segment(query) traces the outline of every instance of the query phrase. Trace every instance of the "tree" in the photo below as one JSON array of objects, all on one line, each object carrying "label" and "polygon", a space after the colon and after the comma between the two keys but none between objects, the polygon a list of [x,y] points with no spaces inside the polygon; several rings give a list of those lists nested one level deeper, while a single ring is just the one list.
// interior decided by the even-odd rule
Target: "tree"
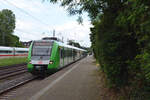
[{"label": "tree", "polygon": [[3,9],[0,13],[0,45],[8,46],[6,45],[8,45],[12,42],[14,41],[11,41],[10,36],[10,34],[11,36],[15,28],[15,16],[12,11],[7,9]]}]

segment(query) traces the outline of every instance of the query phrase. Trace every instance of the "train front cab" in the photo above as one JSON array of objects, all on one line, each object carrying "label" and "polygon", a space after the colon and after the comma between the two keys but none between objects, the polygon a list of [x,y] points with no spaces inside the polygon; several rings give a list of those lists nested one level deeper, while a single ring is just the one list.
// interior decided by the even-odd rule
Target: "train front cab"
[{"label": "train front cab", "polygon": [[49,48],[44,48],[44,45],[42,48],[43,43],[46,43],[42,41],[40,45],[41,46],[35,46],[35,43],[37,42],[33,42],[30,47],[28,57],[28,71],[35,75],[40,75],[48,73],[50,73],[50,71],[53,71],[57,69],[57,67],[55,67],[59,65],[59,55],[58,46],[54,41],[53,43],[48,46],[50,47],[46,46]]}]

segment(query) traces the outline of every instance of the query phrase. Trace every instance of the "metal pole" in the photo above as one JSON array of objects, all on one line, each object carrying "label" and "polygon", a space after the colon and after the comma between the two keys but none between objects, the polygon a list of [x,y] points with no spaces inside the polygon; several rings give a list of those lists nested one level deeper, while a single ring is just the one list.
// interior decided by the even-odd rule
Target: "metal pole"
[{"label": "metal pole", "polygon": [[62,42],[64,42],[63,39],[64,41],[64,37],[62,35]]},{"label": "metal pole", "polygon": [[55,37],[55,30],[53,30],[53,37]]}]

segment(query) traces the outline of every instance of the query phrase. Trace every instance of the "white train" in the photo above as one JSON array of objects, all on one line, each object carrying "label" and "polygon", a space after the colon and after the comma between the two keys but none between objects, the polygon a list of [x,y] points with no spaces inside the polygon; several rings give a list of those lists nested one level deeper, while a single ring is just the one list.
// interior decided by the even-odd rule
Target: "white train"
[{"label": "white train", "polygon": [[22,48],[14,47],[10,47],[0,46],[0,58],[3,57],[9,56],[7,57],[12,56],[27,56],[28,54],[28,50],[30,49],[26,48]]}]

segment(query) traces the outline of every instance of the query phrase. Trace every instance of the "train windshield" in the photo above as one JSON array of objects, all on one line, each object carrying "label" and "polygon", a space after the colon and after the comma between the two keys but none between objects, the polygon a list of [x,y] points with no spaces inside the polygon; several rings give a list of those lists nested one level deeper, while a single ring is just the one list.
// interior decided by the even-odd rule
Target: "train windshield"
[{"label": "train windshield", "polygon": [[32,56],[50,56],[51,52],[52,44],[52,42],[37,42],[37,41],[33,43],[32,54]]}]

